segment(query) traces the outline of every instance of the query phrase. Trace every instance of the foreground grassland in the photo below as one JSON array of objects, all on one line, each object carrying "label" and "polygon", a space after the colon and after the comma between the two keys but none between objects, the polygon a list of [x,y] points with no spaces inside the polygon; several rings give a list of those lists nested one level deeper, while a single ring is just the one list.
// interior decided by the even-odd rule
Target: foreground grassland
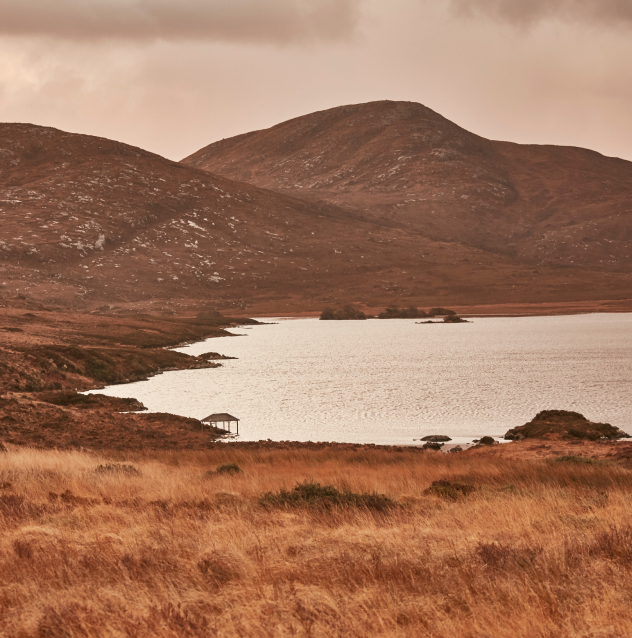
[{"label": "foreground grassland", "polygon": [[[216,449],[200,452],[113,454],[12,449],[0,454],[0,635],[17,637],[134,636],[390,636],[599,637],[632,635],[632,526],[632,471],[602,461],[578,462],[576,456],[555,460],[509,460],[492,456],[377,449],[251,450],[218,443]],[[384,493],[394,504],[375,496],[366,499],[342,498],[340,502],[275,498],[274,494],[306,481],[334,486],[343,494]],[[461,490],[445,486],[426,491],[438,480],[475,487]],[[208,472],[228,463],[237,464],[243,472]]]}]

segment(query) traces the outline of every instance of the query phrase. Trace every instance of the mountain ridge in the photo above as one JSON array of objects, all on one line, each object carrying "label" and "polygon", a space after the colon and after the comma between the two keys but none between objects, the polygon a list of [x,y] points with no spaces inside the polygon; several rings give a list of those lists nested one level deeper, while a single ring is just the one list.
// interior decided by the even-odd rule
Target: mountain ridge
[{"label": "mountain ridge", "polygon": [[[349,175],[336,177],[339,189],[325,199],[317,188],[307,197],[303,189],[272,189],[179,163],[119,142],[27,124],[0,124],[0,303],[18,294],[41,302],[89,308],[110,304],[149,308],[215,307],[220,308],[264,308],[280,311],[312,311],[349,302],[375,308],[391,304],[427,306],[453,304],[535,303],[629,298],[629,271],[574,264],[535,264],[516,258],[510,249],[496,250],[441,233],[441,225],[410,224],[406,214],[395,214],[403,188],[390,188],[406,175],[403,170],[379,179],[370,212],[347,201]],[[430,164],[419,178],[434,184],[443,167]],[[465,131],[465,141],[457,148],[475,150],[484,140]],[[363,146],[380,137],[358,131],[356,145]],[[476,218],[499,224],[492,209]],[[391,118],[402,132],[407,124],[400,114]],[[249,144],[258,139],[259,131],[239,137]],[[362,180],[349,186],[364,197]],[[378,156],[365,159],[369,168],[384,159]],[[495,193],[496,199],[511,199],[511,193]],[[292,169],[292,155],[288,153],[285,170]],[[349,106],[345,111],[350,118],[357,109]],[[440,116],[427,109],[426,119]],[[308,167],[304,176],[311,179],[312,169]],[[350,152],[340,144],[337,153]]]},{"label": "mountain ridge", "polygon": [[[326,201],[376,220],[379,216],[419,231],[436,241],[457,241],[489,251],[510,254],[529,264],[568,264],[589,254],[589,264],[625,268],[632,265],[632,162],[607,157],[588,149],[543,145],[527,145],[488,140],[462,128],[424,106],[412,103],[382,101],[329,110],[296,118],[267,129],[213,143],[182,160],[186,164],[308,199]],[[593,244],[570,252],[563,239],[571,225],[571,238]],[[623,206],[627,215],[624,225],[615,219]],[[589,226],[596,223],[600,226],[595,233]],[[604,240],[617,244],[604,246]],[[331,150],[331,159],[323,158]]]}]

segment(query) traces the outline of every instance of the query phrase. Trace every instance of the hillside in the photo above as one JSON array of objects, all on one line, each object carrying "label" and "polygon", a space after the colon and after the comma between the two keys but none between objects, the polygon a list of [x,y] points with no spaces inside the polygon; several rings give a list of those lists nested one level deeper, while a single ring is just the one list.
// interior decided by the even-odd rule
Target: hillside
[{"label": "hillside", "polygon": [[336,108],[300,117],[267,129],[216,142],[185,158],[182,163],[277,191],[332,203],[370,219],[381,219],[398,227],[413,230],[435,240],[462,243],[494,253],[503,253],[520,262],[538,267],[557,266],[584,267],[601,271],[627,271],[632,264],[632,163],[580,148],[522,145],[488,140],[468,132],[421,104],[384,101]]},{"label": "hillside", "polygon": [[[532,265],[502,251],[448,237],[404,222],[404,217],[379,213],[384,192],[375,189],[375,214],[352,207],[340,197],[305,197],[301,190],[280,192],[173,162],[143,150],[109,140],[25,124],[0,124],[0,306],[21,295],[28,301],[90,309],[114,306],[176,311],[184,307],[240,309],[275,313],[289,311],[319,310],[328,305],[356,302],[376,308],[391,304],[427,306],[453,304],[543,302],[629,298],[629,274],[604,267],[564,268]],[[479,224],[480,237],[492,236],[492,231]],[[358,196],[367,197],[372,193],[357,187]],[[389,197],[402,197],[396,188]],[[288,151],[288,167],[295,157]]]},{"label": "hillside", "polygon": [[[112,141],[28,125],[0,125],[0,212],[3,221],[0,240],[3,294],[23,294],[29,297],[61,302],[100,300],[118,302],[161,299],[241,300],[255,295],[272,296],[298,294],[308,285],[328,296],[331,288],[354,286],[365,273],[408,266],[410,261],[400,252],[413,253],[413,241],[398,231],[361,222],[333,206],[316,205],[183,166],[147,152]],[[374,260],[361,261],[378,247],[378,254]]]}]

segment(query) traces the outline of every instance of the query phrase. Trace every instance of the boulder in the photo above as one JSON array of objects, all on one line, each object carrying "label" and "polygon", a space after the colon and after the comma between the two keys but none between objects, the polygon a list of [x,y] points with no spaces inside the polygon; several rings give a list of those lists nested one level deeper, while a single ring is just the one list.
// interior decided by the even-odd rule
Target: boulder
[{"label": "boulder", "polygon": [[447,442],[452,440],[451,438],[445,435],[429,435],[420,439],[421,441],[438,442]]}]

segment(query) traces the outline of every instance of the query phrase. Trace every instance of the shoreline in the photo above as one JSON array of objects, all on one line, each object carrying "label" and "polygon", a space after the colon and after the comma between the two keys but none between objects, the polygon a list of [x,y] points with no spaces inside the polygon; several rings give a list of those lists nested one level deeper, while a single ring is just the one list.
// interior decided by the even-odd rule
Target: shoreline
[{"label": "shoreline", "polygon": [[[550,316],[556,316],[590,314],[615,314],[632,312],[632,297],[631,299],[563,302],[485,304],[446,304],[446,306],[453,310],[460,316],[473,318]],[[271,310],[259,311],[255,305],[253,312],[248,313],[250,317],[255,318],[277,317],[281,318],[318,318],[322,311],[282,311],[282,315]],[[384,310],[383,306],[376,307],[366,306],[358,302],[349,302],[365,313],[375,315]]]},{"label": "shoreline", "polygon": [[[195,420],[179,416],[148,412],[123,416],[116,401],[103,394],[92,394],[110,386],[126,386],[171,371],[218,367],[218,363],[174,351],[187,344],[205,342],[214,337],[236,335],[226,330],[255,325],[259,322],[242,318],[216,317],[211,321],[185,317],[159,317],[144,315],[124,317],[32,309],[24,306],[5,309],[0,314],[5,326],[0,335],[0,363],[3,367],[3,390],[0,396],[1,441],[36,447],[55,445],[103,449],[115,442],[117,448],[128,443],[166,446],[168,440],[188,445],[200,445],[204,437],[185,432]],[[499,312],[500,306],[469,307],[487,317],[578,314],[587,309],[584,302],[570,304],[543,304],[531,306],[532,314],[511,315],[507,311],[519,309],[516,305],[503,304],[504,314]],[[163,442],[150,440],[138,431],[133,437],[126,434],[128,425],[135,429],[147,423],[147,434],[153,434],[151,421],[159,418],[165,437]],[[629,310],[623,302],[600,302],[593,310],[600,307],[600,313]],[[382,444],[352,443],[343,445],[402,447],[422,447],[415,441]],[[103,398],[93,404],[76,398],[78,392],[86,392]],[[302,313],[287,318],[306,318],[315,314]],[[101,432],[93,428],[94,421],[102,424]],[[57,434],[51,430],[50,423],[56,423]],[[469,447],[470,441],[453,444]],[[454,306],[461,313],[464,307]]]}]

